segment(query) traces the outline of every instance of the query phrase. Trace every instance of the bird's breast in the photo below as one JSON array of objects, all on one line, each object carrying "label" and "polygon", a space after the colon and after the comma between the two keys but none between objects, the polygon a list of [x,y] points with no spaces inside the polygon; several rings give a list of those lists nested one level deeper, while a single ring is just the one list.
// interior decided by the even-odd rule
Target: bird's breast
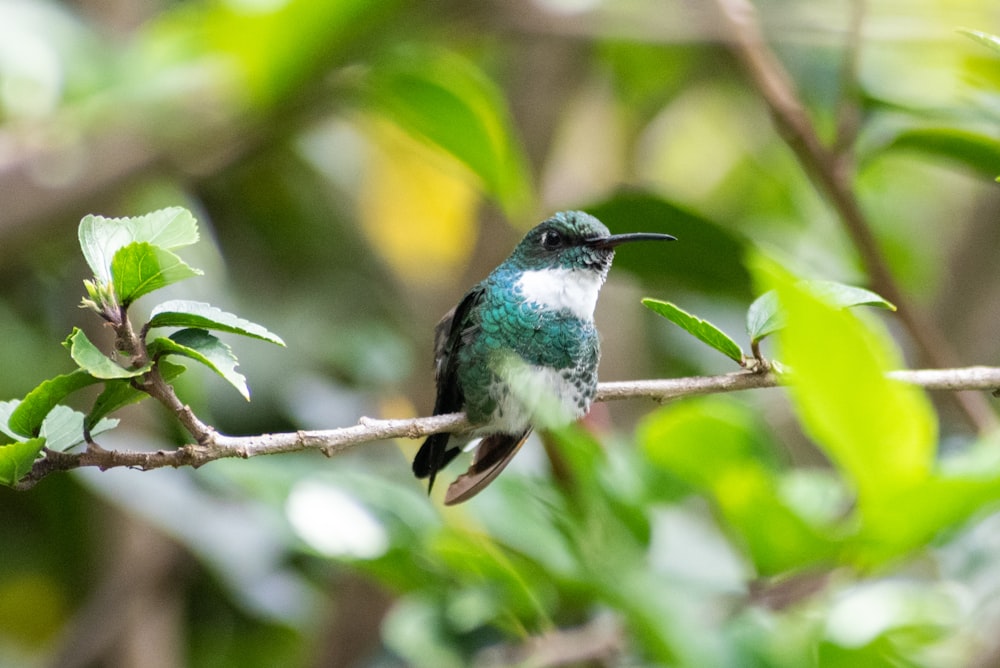
[{"label": "bird's breast", "polygon": [[501,431],[509,433],[517,433],[528,425],[544,428],[553,428],[567,425],[587,413],[595,393],[596,383],[596,368],[568,368],[560,369],[544,366],[528,364],[518,358],[500,366],[490,389],[495,405],[487,431]]}]

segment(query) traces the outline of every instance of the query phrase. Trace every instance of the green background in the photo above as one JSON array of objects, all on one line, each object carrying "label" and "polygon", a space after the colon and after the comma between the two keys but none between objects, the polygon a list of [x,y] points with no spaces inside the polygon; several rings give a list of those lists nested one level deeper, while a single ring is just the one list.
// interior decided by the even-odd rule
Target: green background
[{"label": "green background", "polygon": [[[508,253],[526,229],[555,211],[581,207],[617,231],[669,232],[678,243],[621,248],[596,313],[603,340],[602,381],[726,373],[738,367],[641,306],[642,297],[667,300],[720,326],[748,351],[743,322],[753,297],[774,287],[798,323],[763,349],[803,373],[795,388],[676,402],[662,408],[644,400],[597,405],[585,426],[529,443],[506,474],[468,505],[446,510],[408,472],[418,442],[368,444],[328,461],[315,452],[213,463],[201,469],[56,473],[29,491],[0,490],[0,664],[15,666],[453,666],[476,665],[899,666],[993,665],[999,652],[998,446],[949,400],[883,382],[881,369],[926,364],[897,315],[864,309],[848,314],[824,306],[786,274],[873,287],[850,236],[796,159],[724,39],[714,2],[406,2],[401,0],[60,3],[29,1],[0,4],[0,400],[22,397],[42,380],[74,369],[60,342],[78,325],[100,346],[112,340],[93,313],[77,308],[90,274],[76,240],[83,215],[137,215],[166,206],[187,206],[198,218],[202,241],[178,253],[206,274],[165,289],[163,298],[200,299],[259,323],[284,338],[288,349],[230,336],[253,401],[203,368],[178,379],[178,392],[207,423],[233,435],[353,425],[359,418],[427,415],[433,405],[432,340],[436,320]],[[998,212],[1000,54],[958,30],[1000,31],[991,2],[759,1],[755,5],[770,48],[788,71],[820,139],[846,161],[848,181],[902,291],[964,365],[997,363]],[[98,439],[105,447],[160,449],[188,441],[162,408],[147,402],[121,411],[122,426]],[[146,296],[132,310],[146,315],[156,301]]]}]

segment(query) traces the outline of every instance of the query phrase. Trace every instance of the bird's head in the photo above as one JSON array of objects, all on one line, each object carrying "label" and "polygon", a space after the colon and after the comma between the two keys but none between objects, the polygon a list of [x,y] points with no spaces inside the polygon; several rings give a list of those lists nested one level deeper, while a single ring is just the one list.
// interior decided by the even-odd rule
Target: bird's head
[{"label": "bird's head", "polygon": [[674,240],[672,235],[653,233],[635,233],[612,235],[606,226],[593,216],[581,211],[563,211],[550,217],[529,231],[515,249],[510,259],[523,270],[559,269],[589,269],[603,273],[608,269],[614,256],[615,248],[620,244],[637,241],[662,240]]}]

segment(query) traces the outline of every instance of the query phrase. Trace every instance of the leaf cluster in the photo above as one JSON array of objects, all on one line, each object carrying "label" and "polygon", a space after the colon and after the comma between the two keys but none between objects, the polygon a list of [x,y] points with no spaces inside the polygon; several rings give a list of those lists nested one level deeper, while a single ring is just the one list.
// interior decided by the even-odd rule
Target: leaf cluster
[{"label": "leaf cluster", "polygon": [[[750,263],[757,285],[765,292],[749,310],[748,327],[753,343],[774,332],[778,336],[784,375],[800,425],[836,468],[840,477],[824,476],[838,492],[824,502],[792,494],[796,475],[760,458],[759,433],[748,427],[747,413],[717,399],[688,403],[649,419],[638,438],[654,461],[715,502],[721,520],[744,546],[760,574],[770,575],[841,563],[867,570],[920,548],[942,532],[960,525],[986,504],[1000,502],[1000,470],[993,465],[970,474],[980,449],[939,462],[936,450],[938,435],[935,414],[926,396],[915,387],[888,378],[887,372],[900,366],[901,355],[884,330],[846,310],[850,306],[869,304],[888,308],[889,304],[871,292],[830,283],[798,280],[770,259],[757,255]],[[713,326],[666,303],[647,300],[647,304],[716,349],[732,352],[735,361],[737,345]]]},{"label": "leaf cluster", "polygon": [[[746,330],[750,340],[752,355],[748,356],[734,339],[714,324],[689,313],[671,302],[650,298],[643,299],[642,303],[651,310],[677,325],[696,338],[735,361],[742,367],[760,371],[768,370],[771,365],[761,354],[760,343],[766,337],[785,328],[788,318],[775,290],[769,290],[752,302],[746,314]],[[895,306],[880,296],[869,290],[832,281],[814,281],[801,281],[801,287],[811,292],[834,308],[847,308],[864,305],[873,306],[895,311]]]},{"label": "leaf cluster", "polygon": [[[79,244],[94,277],[84,281],[87,294],[81,305],[102,317],[115,333],[114,351],[108,355],[90,340],[82,329],[74,328],[63,344],[77,368],[44,381],[19,400],[0,402],[0,432],[14,442],[0,447],[0,483],[12,486],[29,474],[36,460],[46,452],[63,452],[82,443],[91,444],[94,436],[118,425],[117,420],[106,417],[122,408],[154,395],[163,402],[173,393],[169,384],[186,369],[168,358],[182,357],[201,363],[226,380],[249,401],[249,390],[244,376],[236,371],[237,360],[230,347],[211,332],[226,332],[284,345],[280,337],[263,327],[199,301],[170,300],[153,307],[150,317],[137,332],[129,318],[129,308],[138,298],[202,272],[186,264],[173,250],[196,243],[199,237],[195,219],[188,210],[174,206],[137,217],[113,218],[87,215],[79,225]],[[92,384],[103,387],[86,414],[62,404],[68,396]],[[157,332],[166,328],[176,329],[164,337]]]}]

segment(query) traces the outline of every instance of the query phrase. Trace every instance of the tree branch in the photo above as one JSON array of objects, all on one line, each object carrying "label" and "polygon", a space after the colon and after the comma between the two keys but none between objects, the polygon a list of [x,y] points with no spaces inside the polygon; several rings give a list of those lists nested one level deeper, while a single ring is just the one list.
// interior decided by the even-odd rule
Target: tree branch
[{"label": "tree branch", "polygon": [[[215,460],[235,457],[244,458],[317,449],[329,458],[360,444],[396,438],[418,439],[435,433],[449,432],[456,433],[468,432],[473,427],[463,413],[404,419],[374,419],[362,417],[357,425],[327,430],[302,431],[244,436],[230,436],[218,433],[208,426],[204,442],[185,445],[175,450],[143,451],[107,450],[93,442],[81,453],[46,451],[45,457],[36,461],[30,473],[17,485],[17,489],[28,489],[51,473],[85,467],[96,467],[102,470],[125,467],[143,470],[188,466],[196,468]],[[783,384],[783,377],[773,372],[757,373],[743,371],[725,375],[600,383],[596,401],[646,398],[661,402],[684,397],[774,387]],[[930,390],[995,390],[1000,387],[1000,367],[977,367],[950,369],[903,370],[890,372],[889,377]]]},{"label": "tree branch", "polygon": [[844,47],[845,51],[840,74],[840,101],[837,113],[837,128],[832,151],[843,161],[851,159],[850,155],[861,129],[861,110],[859,102],[861,91],[858,81],[863,25],[866,12],[866,0],[851,0],[851,13]]},{"label": "tree branch", "polygon": [[172,386],[163,379],[158,367],[154,367],[150,372],[145,375],[143,383],[139,385],[141,389],[159,401],[173,413],[188,432],[200,444],[211,443],[216,433],[214,428],[202,422],[187,405],[182,402],[176,394]]},{"label": "tree branch", "polygon": [[[852,187],[853,170],[844,148],[830,149],[823,144],[786,70],[766,44],[750,0],[715,0],[732,51],[741,62],[771,113],[779,132],[819,191],[826,197],[839,216],[855,247],[871,280],[873,289],[897,306],[898,316],[926,362],[931,366],[944,368],[958,366],[958,358],[939,329],[912,304],[895,279]],[[982,432],[998,426],[996,414],[981,395],[958,392],[953,397],[972,425]],[[854,23],[860,22],[863,7],[856,4]],[[852,27],[853,39],[859,39],[860,24]]]}]

